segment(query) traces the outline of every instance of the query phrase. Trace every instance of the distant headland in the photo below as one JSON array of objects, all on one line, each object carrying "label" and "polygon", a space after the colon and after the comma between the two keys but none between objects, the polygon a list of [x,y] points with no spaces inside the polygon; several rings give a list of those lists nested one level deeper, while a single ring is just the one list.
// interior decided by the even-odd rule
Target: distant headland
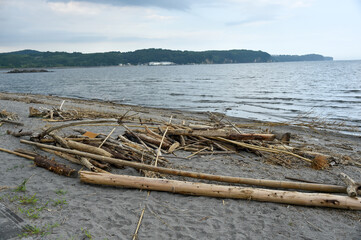
[{"label": "distant headland", "polygon": [[169,65],[176,64],[180,65],[189,64],[216,64],[239,63],[281,62],[298,61],[332,61],[333,57],[325,57],[319,54],[297,55],[271,55],[265,51],[242,50],[221,50],[199,51],[187,51],[160,49],[145,49],[128,52],[119,52],[87,53],[85,54],[78,52],[69,53],[65,52],[43,52],[32,50],[27,50],[5,53],[0,53],[0,68],[33,68],[56,67],[82,67],[105,66],[143,65]]}]

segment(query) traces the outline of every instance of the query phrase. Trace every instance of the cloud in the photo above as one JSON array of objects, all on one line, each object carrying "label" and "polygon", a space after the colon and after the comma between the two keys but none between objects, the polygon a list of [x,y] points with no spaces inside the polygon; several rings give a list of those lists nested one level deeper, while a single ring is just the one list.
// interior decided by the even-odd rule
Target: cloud
[{"label": "cloud", "polygon": [[[108,4],[116,6],[129,6],[148,7],[156,7],[168,9],[183,10],[187,10],[190,6],[190,0],[77,0],[77,2],[85,2],[101,4]],[[48,0],[48,2],[73,2],[70,0]]]},{"label": "cloud", "polygon": [[100,13],[99,8],[94,7],[83,4],[79,2],[75,2],[72,1],[68,2],[49,2],[49,6],[52,11],[62,13],[68,14],[87,15],[96,15]]}]

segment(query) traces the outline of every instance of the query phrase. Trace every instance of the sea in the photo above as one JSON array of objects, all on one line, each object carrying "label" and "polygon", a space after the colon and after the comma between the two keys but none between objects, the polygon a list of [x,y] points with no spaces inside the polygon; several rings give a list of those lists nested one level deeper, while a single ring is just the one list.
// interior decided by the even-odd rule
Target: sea
[{"label": "sea", "polygon": [[0,70],[0,92],[44,94],[83,99],[93,99],[133,105],[194,111],[206,111],[217,112],[232,116],[264,121],[318,125],[327,124],[331,128],[344,130],[361,136],[361,61],[318,61],[314,62],[251,63],[245,64],[176,65],[166,66],[124,66],[81,68],[55,68],[45,73],[30,73],[6,74],[7,70]]}]

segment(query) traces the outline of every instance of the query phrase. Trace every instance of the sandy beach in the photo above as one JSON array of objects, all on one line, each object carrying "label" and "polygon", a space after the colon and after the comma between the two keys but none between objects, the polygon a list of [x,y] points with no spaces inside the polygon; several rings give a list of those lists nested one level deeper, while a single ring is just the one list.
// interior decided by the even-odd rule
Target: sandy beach
[{"label": "sandy beach", "polygon": [[[155,191],[148,192],[143,190],[85,184],[80,182],[78,178],[63,177],[36,166],[29,160],[0,151],[1,172],[0,185],[0,203],[23,219],[25,223],[39,229],[38,233],[19,236],[17,234],[11,239],[132,239],[137,227],[143,208],[144,212],[137,236],[138,239],[332,239],[361,239],[361,211],[344,210],[328,208],[310,207],[244,200],[191,196]],[[177,151],[177,157],[168,158],[172,168],[220,175],[279,180],[285,181],[287,176],[326,184],[345,185],[339,176],[340,171],[345,173],[357,182],[361,182],[361,137],[305,127],[251,121],[246,119],[227,117],[234,124],[243,124],[242,132],[268,132],[282,134],[287,132],[291,133],[291,146],[301,146],[333,157],[328,169],[318,170],[312,169],[308,163],[301,160],[292,158],[292,162],[270,161],[267,154],[257,155],[251,152],[241,151],[237,154],[209,155],[196,155],[188,159],[184,158],[189,152]],[[29,118],[29,107],[40,108],[58,107],[65,100],[64,109],[80,109],[101,114],[105,118],[113,118],[126,114],[134,116],[134,121],[141,119],[154,120],[168,122],[172,115],[172,123],[209,123],[209,116],[205,113],[163,109],[145,108],[138,106],[121,105],[108,102],[91,101],[40,95],[0,93],[0,111],[4,110],[17,114],[19,120],[24,126],[3,123],[1,127],[0,147],[12,150],[19,148],[38,151],[41,155],[54,156],[33,147],[20,143],[18,138],[6,134],[6,130],[42,132],[44,127],[64,124],[60,122],[47,122],[39,118]],[[108,133],[115,127],[114,136],[122,135],[125,129],[119,126],[104,126],[83,126],[79,127],[95,133]],[[113,168],[111,173],[141,176],[138,170],[126,167],[122,169]],[[82,167],[55,156],[57,161],[78,170]],[[183,180],[195,182],[208,182],[184,177],[166,176],[170,179]],[[59,131],[62,136],[74,134],[73,126]],[[33,197],[38,200],[32,204],[23,204],[20,200]],[[18,186],[27,179],[25,191],[14,191]],[[0,228],[0,239],[9,239],[2,234]],[[216,184],[229,185],[224,183],[211,182]],[[25,140],[30,137],[20,137]]]}]

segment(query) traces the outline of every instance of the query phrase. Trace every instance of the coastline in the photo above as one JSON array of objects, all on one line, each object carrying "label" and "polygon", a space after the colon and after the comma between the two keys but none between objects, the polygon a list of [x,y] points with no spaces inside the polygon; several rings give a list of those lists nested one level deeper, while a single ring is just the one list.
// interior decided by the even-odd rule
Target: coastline
[{"label": "coastline", "polygon": [[[10,189],[0,190],[1,203],[24,219],[28,224],[44,228],[50,225],[60,225],[48,230],[47,239],[86,239],[87,232],[95,239],[130,239],[136,228],[142,209],[146,209],[138,235],[138,239],[240,239],[244,238],[257,239],[340,239],[344,238],[359,239],[361,230],[361,212],[321,208],[312,208],[299,206],[251,201],[189,196],[153,191],[148,197],[146,191],[83,184],[77,179],[63,177],[34,166],[26,159],[0,152],[2,161],[0,186],[18,186],[24,179],[28,179],[26,195],[37,195],[39,206],[49,202],[36,220],[19,211],[22,205],[10,199],[19,194]],[[242,151],[241,155],[199,156],[189,159],[171,159],[172,167],[200,172],[231,176],[237,176],[281,180],[288,176],[326,183],[343,185],[337,173],[344,172],[361,183],[361,168],[353,165],[353,161],[360,163],[361,148],[360,137],[338,133],[287,125],[275,124],[232,117],[226,118],[234,124],[244,124],[243,132],[266,131],[281,133],[291,132],[291,144],[306,146],[336,158],[335,165],[326,170],[314,170],[302,161],[297,161],[286,167],[268,163],[266,158]],[[39,131],[46,125],[60,124],[45,122],[37,118],[28,118],[28,107],[49,107],[58,106],[65,100],[64,108],[74,108],[109,114],[123,114],[128,111],[140,119],[154,119],[165,122],[172,116],[174,122],[206,122],[210,120],[206,113],[134,106],[105,102],[29,94],[0,93],[0,111],[5,110],[18,114],[20,121],[24,123],[23,127],[4,124],[1,128],[1,147],[9,149],[22,148],[32,149],[19,143],[19,139],[5,134],[6,130],[17,131],[21,129]],[[84,126],[88,131],[109,133],[114,126]],[[114,172],[138,176],[138,171],[125,167]],[[66,163],[79,171],[80,167],[56,157],[59,162]],[[118,127],[113,135],[123,134],[124,130]],[[171,177],[173,179],[190,180],[182,177]],[[33,235],[33,239],[41,239],[40,235]],[[64,202],[55,206],[56,201]],[[63,131],[69,133],[71,128]],[[58,194],[60,190],[67,193]]]}]

